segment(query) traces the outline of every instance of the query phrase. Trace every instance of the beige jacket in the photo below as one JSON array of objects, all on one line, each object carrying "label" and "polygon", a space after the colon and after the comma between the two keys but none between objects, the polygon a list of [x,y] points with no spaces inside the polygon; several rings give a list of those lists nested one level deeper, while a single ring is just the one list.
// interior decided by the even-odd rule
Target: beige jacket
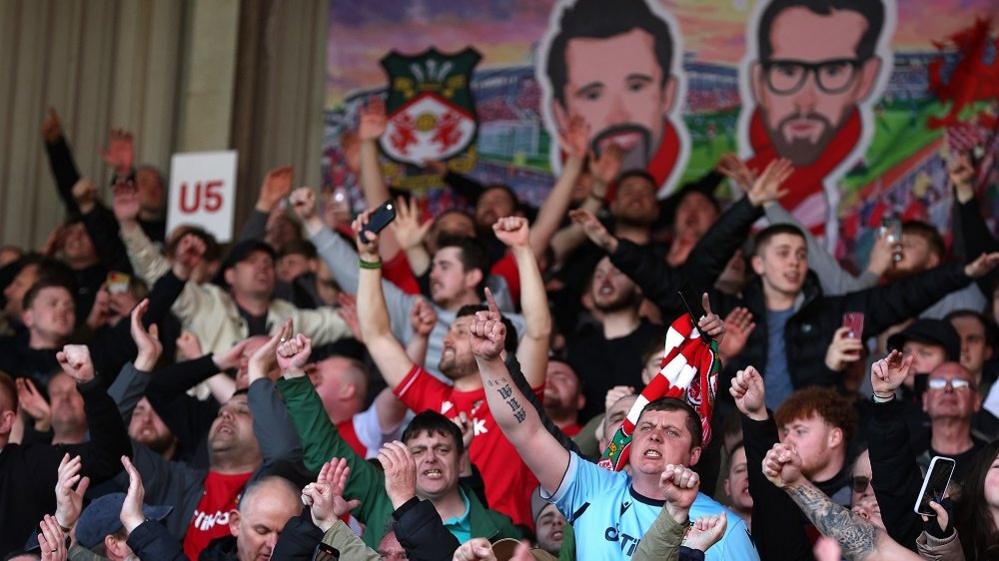
[{"label": "beige jacket", "polygon": [[324,535],[322,542],[335,548],[340,552],[340,561],[379,561],[381,558],[378,552],[371,549],[341,520],[337,520],[334,524]]},{"label": "beige jacket", "polygon": [[966,561],[961,542],[955,529],[951,535],[943,539],[938,539],[926,533],[924,530],[916,540],[917,552],[921,558],[927,561]]},{"label": "beige jacket", "polygon": [[[188,281],[171,309],[180,320],[184,329],[189,330],[197,336],[204,352],[223,353],[248,336],[248,326],[239,313],[235,303],[227,291],[211,283],[199,284]],[[351,331],[337,311],[331,308],[321,308],[314,310],[302,310],[283,300],[273,300],[269,306],[267,321],[271,333],[277,332],[284,320],[292,318],[295,332],[300,332],[309,337],[314,345],[320,345],[351,336]],[[151,286],[170,270],[170,264],[140,229],[121,233],[131,263],[136,274]]]}]

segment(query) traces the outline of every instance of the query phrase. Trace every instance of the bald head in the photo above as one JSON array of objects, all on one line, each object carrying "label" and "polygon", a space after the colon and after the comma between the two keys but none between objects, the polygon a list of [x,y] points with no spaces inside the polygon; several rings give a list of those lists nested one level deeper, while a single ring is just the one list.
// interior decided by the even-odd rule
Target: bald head
[{"label": "bald head", "polygon": [[974,376],[968,369],[958,362],[948,361],[939,365],[931,371],[931,378],[938,377],[943,377],[949,379],[960,378],[974,383]]},{"label": "bald head", "polygon": [[300,490],[285,478],[277,476],[267,476],[248,485],[240,497],[237,507],[240,512],[245,514],[248,509],[253,510],[258,500],[295,503],[300,506]]},{"label": "bald head", "polygon": [[230,512],[230,531],[237,541],[237,556],[239,561],[255,561],[259,559],[269,559],[280,533],[289,519],[300,514],[302,509],[298,489],[285,479],[271,475],[249,485],[241,496],[237,511]]}]

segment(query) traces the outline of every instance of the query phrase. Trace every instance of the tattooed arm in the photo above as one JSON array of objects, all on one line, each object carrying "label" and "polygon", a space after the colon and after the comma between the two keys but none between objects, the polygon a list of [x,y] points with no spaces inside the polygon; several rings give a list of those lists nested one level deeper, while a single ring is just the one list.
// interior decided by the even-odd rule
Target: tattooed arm
[{"label": "tattooed arm", "polygon": [[775,485],[784,489],[813,525],[824,535],[836,540],[841,547],[843,557],[849,561],[919,561],[920,557],[900,545],[871,523],[841,506],[834,503],[801,474],[801,459],[795,450],[786,444],[775,444],[763,461],[763,473]]},{"label": "tattooed arm", "polygon": [[530,404],[512,379],[501,356],[506,334],[506,330],[494,301],[487,288],[489,311],[477,313],[470,329],[471,347],[478,366],[490,411],[506,437],[516,448],[518,453],[537,478],[545,492],[555,493],[569,465],[570,454],[544,427],[538,412]]}]

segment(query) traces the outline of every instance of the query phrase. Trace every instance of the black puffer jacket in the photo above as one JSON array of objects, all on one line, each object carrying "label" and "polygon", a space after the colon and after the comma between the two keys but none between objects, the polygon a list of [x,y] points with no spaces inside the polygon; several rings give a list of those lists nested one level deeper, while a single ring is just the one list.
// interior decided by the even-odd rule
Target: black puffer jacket
[{"label": "black puffer jacket", "polygon": [[[795,307],[796,311],[786,324],[784,334],[791,380],[795,389],[811,386],[835,386],[840,384],[841,376],[826,367],[824,360],[827,349],[846,312],[862,312],[865,316],[863,339],[876,336],[897,323],[916,316],[950,292],[961,289],[972,281],[964,273],[962,264],[953,263],[883,286],[838,296],[824,296],[813,272],[809,272]],[[746,306],[753,315],[757,326],[751,334],[743,351],[726,365],[728,378],[738,370],[749,365],[756,366],[765,376],[768,348],[767,312],[761,278],[755,278],[746,287],[741,298],[712,292],[712,307],[723,317],[735,307]],[[723,395],[727,395],[727,387],[718,389]]]}]

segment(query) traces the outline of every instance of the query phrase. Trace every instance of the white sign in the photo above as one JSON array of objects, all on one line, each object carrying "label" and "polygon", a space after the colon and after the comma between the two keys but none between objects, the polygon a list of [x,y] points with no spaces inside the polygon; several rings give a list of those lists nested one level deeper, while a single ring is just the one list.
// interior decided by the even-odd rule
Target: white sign
[{"label": "white sign", "polygon": [[232,240],[233,221],[235,208],[235,186],[237,163],[237,151],[217,151],[173,154],[171,165],[167,223],[167,231],[171,233],[176,226],[186,224],[200,226],[214,235],[220,244]]}]

